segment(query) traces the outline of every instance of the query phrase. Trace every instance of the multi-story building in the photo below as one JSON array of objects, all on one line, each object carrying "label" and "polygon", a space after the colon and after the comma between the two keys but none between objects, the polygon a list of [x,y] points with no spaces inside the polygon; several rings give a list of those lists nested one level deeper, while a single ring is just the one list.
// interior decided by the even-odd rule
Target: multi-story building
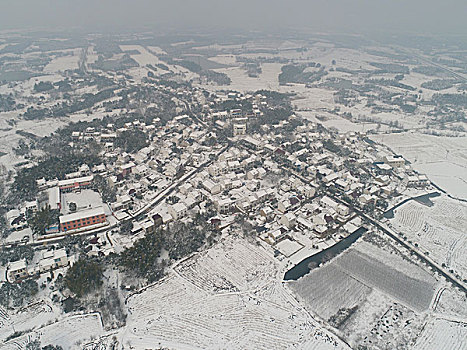
[{"label": "multi-story building", "polygon": [[58,186],[61,192],[69,192],[75,190],[80,190],[85,189],[91,187],[92,179],[93,181],[93,176],[91,175],[89,176],[81,177],[77,178],[73,178],[59,181]]},{"label": "multi-story building", "polygon": [[25,260],[21,260],[12,262],[8,265],[8,269],[7,273],[8,281],[12,282],[26,277],[28,276],[27,264],[26,264]]},{"label": "multi-story building", "polygon": [[59,217],[61,231],[77,230],[87,226],[94,225],[106,222],[106,216],[103,208],[101,207],[91,209],[82,211],[65,215]]}]

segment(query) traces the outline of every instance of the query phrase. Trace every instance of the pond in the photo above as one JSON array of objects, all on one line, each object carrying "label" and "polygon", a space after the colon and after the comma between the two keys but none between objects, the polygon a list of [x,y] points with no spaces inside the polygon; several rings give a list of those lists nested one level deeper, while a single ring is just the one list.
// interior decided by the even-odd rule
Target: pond
[{"label": "pond", "polygon": [[355,241],[363,235],[368,229],[361,227],[355,231],[345,238],[332,246],[320,252],[306,258],[285,273],[284,280],[296,280],[310,272],[312,268],[318,267],[322,263],[328,261],[336,256],[352,245]]}]

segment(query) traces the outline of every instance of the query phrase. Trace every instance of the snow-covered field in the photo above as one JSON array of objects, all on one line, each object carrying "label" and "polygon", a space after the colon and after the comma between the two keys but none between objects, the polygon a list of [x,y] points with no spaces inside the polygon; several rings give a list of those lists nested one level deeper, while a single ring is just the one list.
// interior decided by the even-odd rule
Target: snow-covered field
[{"label": "snow-covered field", "polygon": [[428,309],[430,305],[434,292],[436,280],[432,276],[427,273],[424,279],[418,279],[414,278],[408,274],[404,274],[381,261],[379,261],[363,253],[356,250],[351,250],[339,259],[336,260],[336,264],[344,271],[354,278],[366,285],[379,290],[385,293],[414,310],[420,312]]},{"label": "snow-covered field", "polygon": [[299,281],[290,283],[291,288],[300,296],[304,299],[311,309],[324,319],[327,320],[332,316],[336,314],[339,309],[344,308],[350,308],[358,304],[365,299],[367,294],[371,292],[371,288],[358,281],[346,273],[335,264],[327,264],[312,273],[302,277]]},{"label": "snow-covered field", "polygon": [[80,56],[80,50],[78,49],[76,50],[70,50],[70,55],[63,56],[55,58],[48,64],[44,68],[44,73],[55,73],[61,71],[76,69],[78,68],[78,64]]},{"label": "snow-covered field", "polygon": [[347,348],[340,340],[324,329],[313,319],[275,278],[274,260],[265,253],[262,248],[240,240],[228,240],[192,260],[184,261],[164,280],[127,300],[129,313],[126,327],[119,333],[118,337],[122,345],[139,349],[160,346],[179,349],[285,349],[289,348],[324,349]]},{"label": "snow-covered field", "polygon": [[154,55],[147,50],[147,49],[140,45],[120,45],[120,48],[124,51],[136,50],[139,51],[139,54],[133,54],[129,55],[142,67],[145,67],[148,63],[153,65],[159,63],[159,59]]},{"label": "snow-covered field", "polygon": [[344,253],[296,281],[288,283],[310,311],[315,313],[326,321],[332,321],[332,316],[339,315],[338,311],[353,309],[352,315],[340,324],[339,329],[350,344],[356,347],[362,345],[370,349],[384,349],[407,348],[409,344],[414,342],[423,326],[424,316],[430,309],[436,287],[438,283],[433,276],[422,268],[408,261],[391,246],[381,246],[365,241],[360,241]]},{"label": "snow-covered field", "polygon": [[[51,319],[49,324],[40,326],[39,328],[35,328],[16,338],[14,338],[4,343],[0,343],[0,350],[16,350],[25,349],[27,343],[37,339],[40,341],[42,346],[49,345],[59,345],[66,349],[80,349],[82,344],[103,334],[103,330],[101,320],[99,314],[87,314],[85,315],[76,315],[67,317],[55,322]],[[40,313],[32,314],[31,320],[27,320],[28,324],[33,327],[41,324],[46,319]],[[17,319],[17,315],[11,316],[12,320]],[[22,325],[15,322],[14,324]],[[22,330],[21,328],[17,329],[14,330]],[[39,319],[34,317],[42,317]]]},{"label": "snow-covered field", "polygon": [[[215,71],[227,74],[231,80],[231,84],[227,86],[215,86],[215,90],[223,89],[240,91],[241,92],[254,91],[262,89],[275,90],[279,90],[280,92],[279,85],[278,76],[281,71],[282,64],[276,63],[266,63],[262,65],[262,72],[258,78],[252,78],[248,76],[244,69],[238,67],[234,67],[214,69]],[[207,86],[207,88],[212,89],[212,86]]]},{"label": "snow-covered field", "polygon": [[413,243],[417,243],[422,250],[429,252],[431,258],[440,264],[445,264],[448,269],[452,269],[458,273],[464,278],[467,276],[467,236],[465,230],[467,227],[467,204],[463,202],[455,200],[443,195],[443,196],[431,199],[434,204],[432,207],[428,207],[415,201],[410,201],[398,208],[394,212],[395,216],[390,222],[396,229],[406,235]]},{"label": "snow-covered field", "polygon": [[456,322],[438,318],[428,323],[422,334],[418,339],[413,349],[418,350],[451,350],[455,349],[458,350],[467,349],[467,323],[463,322]]},{"label": "snow-covered field", "polygon": [[[62,119],[26,120],[22,119],[18,119],[18,114],[17,110],[12,112],[8,112],[0,113],[0,138],[2,141],[0,144],[0,152],[7,153],[4,155],[0,155],[0,165],[4,165],[9,170],[13,168],[15,164],[25,160],[24,159],[16,155],[13,150],[18,145],[18,141],[23,137],[15,132],[18,130],[22,130],[41,137],[49,135],[58,128],[66,124],[66,122]],[[14,120],[17,122],[15,126],[11,126],[6,122],[9,120]]]},{"label": "snow-covered field", "polygon": [[[322,318],[327,319],[342,308],[349,308],[359,304],[374,289],[379,290],[395,300],[404,304],[416,311],[422,311],[429,308],[434,292],[436,281],[431,275],[419,267],[400,258],[387,258],[391,255],[375,246],[362,242],[360,248],[351,248],[345,253],[295,282],[291,282],[291,286],[302,299],[306,301],[313,311],[317,312]],[[372,257],[362,251],[372,250]],[[391,266],[398,264],[397,269]]]},{"label": "snow-covered field", "polygon": [[385,135],[376,135],[370,136],[373,140],[384,144],[391,148],[393,151],[402,155],[412,163],[412,167],[419,172],[427,174],[429,179],[452,195],[459,198],[467,199],[467,137],[447,137],[426,135],[415,132],[405,132],[405,133]]}]

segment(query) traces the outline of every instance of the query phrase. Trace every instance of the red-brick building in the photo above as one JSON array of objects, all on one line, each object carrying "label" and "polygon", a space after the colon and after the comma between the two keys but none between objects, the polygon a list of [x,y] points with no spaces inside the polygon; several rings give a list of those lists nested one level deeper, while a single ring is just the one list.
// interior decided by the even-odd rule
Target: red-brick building
[{"label": "red-brick building", "polygon": [[88,226],[94,225],[106,222],[106,216],[103,207],[95,208],[78,212],[65,215],[59,217],[60,225],[60,230],[66,232],[66,231],[75,230]]}]

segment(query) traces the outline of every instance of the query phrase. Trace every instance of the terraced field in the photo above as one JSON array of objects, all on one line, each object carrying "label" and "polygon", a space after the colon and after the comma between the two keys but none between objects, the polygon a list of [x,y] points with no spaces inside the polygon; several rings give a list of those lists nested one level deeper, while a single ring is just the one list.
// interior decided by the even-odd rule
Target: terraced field
[{"label": "terraced field", "polygon": [[87,314],[85,315],[79,315],[71,316],[51,324],[31,331],[21,336],[0,345],[0,350],[21,350],[26,349],[27,343],[38,338],[43,346],[50,344],[55,345],[59,345],[65,349],[79,349],[81,344],[93,337],[97,337],[103,334],[103,330],[99,314]]},{"label": "terraced field", "polygon": [[252,245],[244,241],[233,241],[229,240],[216,246],[209,250],[177,265],[174,270],[183,278],[198,287],[211,293],[224,292],[244,291],[248,289],[257,288],[265,284],[274,277],[276,270],[273,260],[261,249],[252,249]]},{"label": "terraced field", "polygon": [[459,350],[463,350],[467,349],[467,323],[450,321],[438,318],[430,322],[425,328],[422,334],[418,339],[413,349],[416,350],[450,350],[454,349]]},{"label": "terraced field", "polygon": [[344,343],[320,326],[297,302],[287,291],[280,282],[275,282],[272,277],[275,271],[274,260],[265,254],[262,248],[239,240],[233,240],[217,246],[202,254],[177,266],[175,273],[139,294],[135,294],[127,300],[129,314],[126,327],[118,334],[119,341],[126,347],[147,348],[158,346],[180,349],[287,349],[291,348],[316,349],[333,349],[348,348]]},{"label": "terraced field", "polygon": [[465,229],[467,226],[467,204],[443,196],[438,198],[433,199],[434,206],[428,207],[414,201],[410,201],[399,208],[395,210],[395,217],[391,220],[391,224],[399,231],[403,233],[408,239],[415,243],[424,251],[428,252],[431,258],[441,265],[444,264],[448,269],[452,269],[464,279],[467,275],[467,254],[464,253],[467,249],[467,236]]}]

